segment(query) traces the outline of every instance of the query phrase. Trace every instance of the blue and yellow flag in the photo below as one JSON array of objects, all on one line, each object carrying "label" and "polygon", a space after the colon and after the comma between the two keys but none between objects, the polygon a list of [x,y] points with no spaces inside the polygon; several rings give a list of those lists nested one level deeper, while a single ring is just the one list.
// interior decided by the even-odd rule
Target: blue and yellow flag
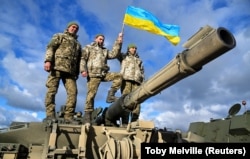
[{"label": "blue and yellow flag", "polygon": [[162,24],[158,19],[149,12],[144,10],[140,8],[137,8],[129,5],[126,11],[123,23],[127,25],[131,26],[135,28],[145,30],[152,33],[164,36],[165,37],[174,45],[177,45],[180,41],[179,33],[180,29],[181,28],[177,25]]}]

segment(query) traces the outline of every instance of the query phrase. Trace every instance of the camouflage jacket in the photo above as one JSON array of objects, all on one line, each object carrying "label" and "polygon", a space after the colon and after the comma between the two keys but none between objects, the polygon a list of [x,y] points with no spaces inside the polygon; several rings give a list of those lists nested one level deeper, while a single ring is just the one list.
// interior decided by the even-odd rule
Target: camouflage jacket
[{"label": "camouflage jacket", "polygon": [[144,80],[144,68],[142,60],[139,58],[138,54],[133,55],[128,52],[126,53],[120,53],[118,57],[118,59],[121,63],[121,68],[120,73],[122,74],[123,78],[123,80],[129,80],[134,81],[138,83],[142,83]]},{"label": "camouflage jacket", "polygon": [[109,70],[109,66],[107,64],[107,60],[116,58],[121,49],[121,44],[116,41],[115,41],[112,51],[108,50],[107,48],[98,46],[98,44],[94,42],[90,44],[85,46],[82,50],[82,55],[80,65],[80,72],[84,72],[82,71],[88,72],[88,76],[91,77],[104,77]]},{"label": "camouflage jacket", "polygon": [[77,39],[77,35],[72,35],[66,31],[64,33],[60,33],[54,34],[49,44],[48,44],[45,56],[45,62],[49,61],[50,62],[51,62],[53,68],[52,69],[65,72],[72,74],[70,75],[78,76],[79,72],[81,52],[81,45],[78,41]]}]

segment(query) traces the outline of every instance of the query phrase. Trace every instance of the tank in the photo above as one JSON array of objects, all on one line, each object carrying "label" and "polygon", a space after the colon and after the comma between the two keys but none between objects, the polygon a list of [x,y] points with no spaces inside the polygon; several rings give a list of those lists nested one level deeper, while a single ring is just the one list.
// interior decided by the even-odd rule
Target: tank
[{"label": "tank", "polygon": [[0,158],[3,159],[95,159],[113,159],[117,158],[126,159],[136,159],[141,157],[141,143],[180,143],[203,142],[249,142],[250,139],[249,134],[250,129],[249,116],[249,111],[242,115],[236,116],[235,113],[239,108],[239,103],[232,107],[231,113],[226,119],[211,120],[209,123],[199,122],[190,123],[188,132],[181,132],[181,130],[171,131],[164,128],[162,129],[156,128],[152,121],[139,120],[125,124],[120,119],[121,113],[133,111],[133,105],[141,103],[150,98],[181,80],[197,72],[201,71],[203,66],[232,49],[237,45],[234,37],[226,28],[220,27],[216,29],[206,25],[193,35],[183,46],[185,50],[178,54],[171,61],[134,91],[121,97],[113,103],[108,108],[97,108],[92,112],[92,124],[85,124],[84,117],[81,112],[76,112],[72,122],[68,122],[64,121],[63,114],[64,106],[62,106],[54,120],[45,119],[41,122],[13,122],[8,128],[0,129]]},{"label": "tank", "polygon": [[219,119],[215,119],[211,118],[209,122],[196,122],[190,123],[188,131],[189,132],[185,135],[187,140],[190,142],[203,142],[212,143],[216,142],[229,143],[249,143],[250,141],[250,112],[249,110],[245,110],[244,114],[236,115],[240,110],[242,106],[245,107],[246,103],[245,101],[242,101],[242,105],[239,103],[234,104],[229,110],[228,112],[228,116],[224,118]]}]

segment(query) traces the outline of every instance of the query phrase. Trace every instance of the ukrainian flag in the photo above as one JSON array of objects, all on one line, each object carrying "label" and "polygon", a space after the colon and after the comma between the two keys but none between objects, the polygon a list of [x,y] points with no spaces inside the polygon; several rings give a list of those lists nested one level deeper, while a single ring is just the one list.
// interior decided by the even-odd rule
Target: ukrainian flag
[{"label": "ukrainian flag", "polygon": [[160,21],[149,12],[144,10],[140,8],[137,8],[129,5],[126,11],[123,23],[127,25],[131,26],[135,28],[145,30],[152,33],[156,34],[161,35],[167,38],[173,45],[177,45],[180,41],[179,33],[180,29],[181,28],[177,25],[162,24]]}]

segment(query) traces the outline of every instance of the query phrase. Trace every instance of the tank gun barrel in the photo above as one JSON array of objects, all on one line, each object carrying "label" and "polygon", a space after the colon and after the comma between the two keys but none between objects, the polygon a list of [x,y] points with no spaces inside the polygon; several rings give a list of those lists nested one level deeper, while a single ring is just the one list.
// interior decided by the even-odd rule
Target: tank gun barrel
[{"label": "tank gun barrel", "polygon": [[183,45],[186,49],[181,53],[180,53],[173,59],[164,67],[150,78],[134,91],[128,94],[123,96],[109,106],[105,113],[105,119],[113,122],[117,120],[124,111],[132,111],[135,104],[141,103],[151,97],[155,95],[179,81],[201,70],[203,66],[223,54],[232,49],[236,46],[236,42],[234,36],[226,29],[222,27],[215,29],[209,26],[203,27],[195,34]]}]

